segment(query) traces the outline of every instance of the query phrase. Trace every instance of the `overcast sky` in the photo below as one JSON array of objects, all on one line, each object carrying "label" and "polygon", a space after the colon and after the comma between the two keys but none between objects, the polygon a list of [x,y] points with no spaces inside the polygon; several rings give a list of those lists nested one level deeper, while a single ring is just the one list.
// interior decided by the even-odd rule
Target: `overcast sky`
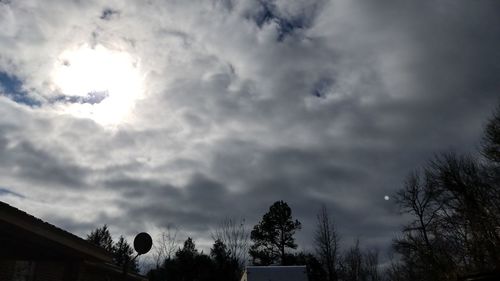
[{"label": "overcast sky", "polygon": [[[327,0],[74,1],[0,0],[0,200],[83,237],[101,224],[108,224],[115,236],[123,234],[130,238],[144,230],[154,235],[169,225],[179,227],[181,240],[190,235],[201,246],[210,244],[210,230],[224,217],[244,218],[251,228],[277,199],[286,201],[304,228],[296,235],[301,249],[310,250],[316,214],[322,203],[329,208],[346,247],[359,237],[363,245],[386,251],[404,221],[392,200],[383,200],[401,188],[406,175],[440,151],[474,152],[477,148],[483,125],[500,97],[500,1],[440,0],[381,0],[377,1]],[[63,57],[70,51],[101,50],[98,63],[70,78],[55,77],[57,69],[75,69],[75,56]],[[139,76],[140,84],[131,84],[132,78],[121,74],[128,67]],[[114,58],[126,58],[123,67],[112,68]],[[103,85],[92,85],[93,72],[104,79]],[[114,118],[106,123],[84,110]],[[123,80],[123,87],[105,84]],[[125,107],[120,107],[124,96],[130,94]],[[93,59],[83,55],[83,61],[91,63]]]}]

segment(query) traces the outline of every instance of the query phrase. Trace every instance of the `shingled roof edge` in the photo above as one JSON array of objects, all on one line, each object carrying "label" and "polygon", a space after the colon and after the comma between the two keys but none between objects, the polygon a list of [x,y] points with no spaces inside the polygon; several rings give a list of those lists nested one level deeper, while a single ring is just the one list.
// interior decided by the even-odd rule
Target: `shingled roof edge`
[{"label": "shingled roof edge", "polygon": [[[110,262],[112,259],[112,254],[76,235],[47,222],[4,202],[0,201],[0,222],[2,220],[39,235],[63,245],[71,248],[99,260],[106,262]],[[16,218],[20,220],[15,221]]]}]

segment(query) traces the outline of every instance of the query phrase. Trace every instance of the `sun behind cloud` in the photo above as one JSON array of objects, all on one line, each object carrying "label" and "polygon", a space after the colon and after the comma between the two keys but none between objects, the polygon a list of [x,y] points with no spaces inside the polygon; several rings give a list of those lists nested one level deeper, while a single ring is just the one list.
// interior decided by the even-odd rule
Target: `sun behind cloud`
[{"label": "sun behind cloud", "polygon": [[53,90],[59,93],[56,100],[57,107],[66,113],[83,118],[89,118],[103,125],[116,125],[124,121],[128,118],[136,100],[141,97],[143,90],[143,79],[139,67],[139,60],[126,52],[111,50],[101,45],[91,46],[85,44],[74,48],[65,50],[57,59],[51,77],[53,85]]}]

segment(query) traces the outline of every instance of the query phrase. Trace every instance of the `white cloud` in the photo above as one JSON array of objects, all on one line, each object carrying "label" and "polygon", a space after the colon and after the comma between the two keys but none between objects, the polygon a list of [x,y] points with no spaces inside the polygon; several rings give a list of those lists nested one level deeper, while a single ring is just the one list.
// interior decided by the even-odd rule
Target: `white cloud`
[{"label": "white cloud", "polygon": [[[457,20],[453,12],[445,15],[457,23],[431,32],[431,27],[446,21],[429,6],[405,6],[386,1],[378,7],[345,0],[325,1],[272,1],[274,10],[260,26],[255,18],[263,10],[258,1],[119,1],[102,3],[98,1],[14,1],[0,4],[0,71],[19,78],[25,91],[42,101],[42,106],[30,108],[0,96],[0,185],[26,197],[6,197],[0,194],[0,198],[43,218],[59,222],[81,234],[102,223],[108,223],[118,233],[134,233],[149,225],[159,227],[174,223],[197,237],[207,237],[208,228],[219,218],[229,215],[245,216],[249,223],[256,222],[274,200],[286,199],[306,226],[298,241],[307,247],[319,202],[328,203],[335,211],[339,227],[348,235],[374,234],[372,241],[389,241],[398,221],[396,212],[379,199],[396,191],[407,172],[437,151],[448,147],[452,138],[456,147],[468,150],[477,138],[484,118],[495,95],[490,92],[497,82],[470,74],[469,66],[479,73],[500,71],[486,62],[493,50],[485,46],[458,45],[485,24],[466,21],[476,15],[462,7],[455,7],[465,20]],[[60,55],[66,50],[83,44],[98,45],[139,58],[145,81],[143,97],[135,101],[128,121],[110,130],[90,120],[61,113],[50,99],[62,94],[52,90],[50,74]],[[459,88],[479,89],[481,97],[475,104],[455,103],[460,99],[471,100],[473,95]],[[396,223],[383,225],[361,220],[368,213],[376,215],[373,222],[390,221]],[[304,26],[292,26],[283,36],[283,27],[299,17]],[[481,7],[482,19],[495,21],[485,4]],[[461,59],[455,60],[440,56],[448,48]],[[479,61],[465,55],[478,50],[483,51]],[[449,79],[436,80],[431,74],[450,73]],[[117,12],[106,19],[100,19],[105,8]],[[414,8],[426,15],[429,23],[422,23]],[[434,100],[453,105],[451,110],[435,104]],[[493,42],[498,37],[484,35],[485,40]],[[462,78],[456,89],[453,84],[457,76]],[[464,131],[459,126],[465,122],[469,124]]]}]

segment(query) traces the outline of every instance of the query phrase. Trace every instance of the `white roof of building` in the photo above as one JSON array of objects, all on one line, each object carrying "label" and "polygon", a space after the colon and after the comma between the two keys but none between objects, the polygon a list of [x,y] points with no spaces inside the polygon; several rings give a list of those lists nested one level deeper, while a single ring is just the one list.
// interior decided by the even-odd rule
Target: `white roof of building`
[{"label": "white roof of building", "polygon": [[308,281],[306,266],[247,266],[242,278],[241,281]]}]

